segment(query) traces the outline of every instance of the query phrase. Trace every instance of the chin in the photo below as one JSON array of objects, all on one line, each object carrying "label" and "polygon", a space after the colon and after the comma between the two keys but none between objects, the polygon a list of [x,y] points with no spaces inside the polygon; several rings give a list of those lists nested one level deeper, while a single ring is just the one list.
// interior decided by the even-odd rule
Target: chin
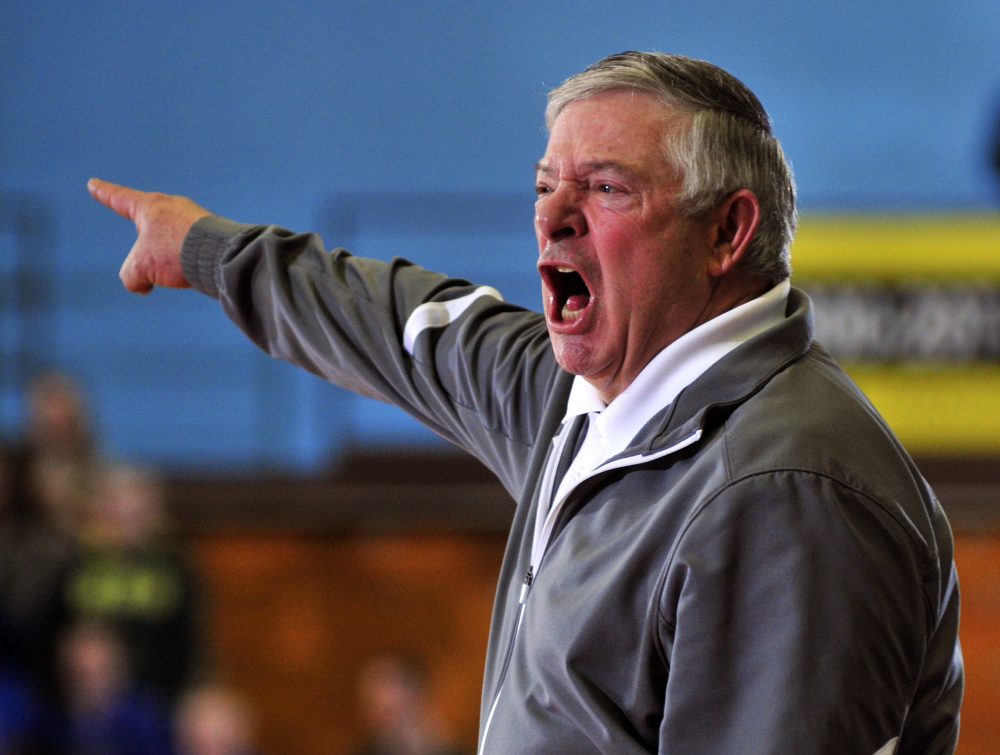
[{"label": "chin", "polygon": [[580,339],[571,337],[552,335],[552,341],[554,354],[557,362],[563,370],[575,375],[586,377],[593,371],[593,350],[586,345],[579,343]]}]

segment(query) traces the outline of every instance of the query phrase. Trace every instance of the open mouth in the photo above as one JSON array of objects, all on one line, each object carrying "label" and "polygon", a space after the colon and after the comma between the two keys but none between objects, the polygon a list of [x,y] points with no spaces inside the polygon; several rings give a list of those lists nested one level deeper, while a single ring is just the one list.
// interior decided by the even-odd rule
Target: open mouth
[{"label": "open mouth", "polygon": [[582,276],[573,268],[566,266],[550,266],[542,269],[542,274],[553,297],[552,305],[549,311],[551,318],[563,322],[572,322],[580,318],[591,301],[591,293]]}]

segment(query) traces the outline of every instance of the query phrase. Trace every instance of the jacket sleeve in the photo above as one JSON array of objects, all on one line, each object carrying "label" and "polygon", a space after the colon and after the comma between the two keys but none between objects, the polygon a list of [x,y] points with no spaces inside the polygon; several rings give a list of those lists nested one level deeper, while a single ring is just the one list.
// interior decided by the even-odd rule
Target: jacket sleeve
[{"label": "jacket sleeve", "polygon": [[961,688],[960,660],[954,659],[953,641],[943,664],[931,720],[921,721],[920,743],[900,740],[907,715],[924,716],[914,707],[935,635],[954,637],[958,595],[953,573],[942,574],[936,559],[926,557],[935,544],[914,541],[914,530],[860,491],[821,475],[790,470],[753,476],[727,486],[693,518],[666,572],[660,604],[661,642],[669,670],[659,752],[671,755],[734,753],[818,755],[882,755],[951,753],[955,745]]},{"label": "jacket sleeve", "polygon": [[477,456],[498,475],[512,495],[519,495],[526,461],[542,415],[542,401],[557,371],[542,316],[505,303],[497,291],[428,271],[397,257],[389,263],[354,256],[343,250],[325,251],[316,234],[298,234],[274,226],[244,225],[213,216],[199,220],[187,235],[182,254],[183,273],[194,288],[218,299],[229,317],[263,350],[359,394],[399,406],[443,437]]}]

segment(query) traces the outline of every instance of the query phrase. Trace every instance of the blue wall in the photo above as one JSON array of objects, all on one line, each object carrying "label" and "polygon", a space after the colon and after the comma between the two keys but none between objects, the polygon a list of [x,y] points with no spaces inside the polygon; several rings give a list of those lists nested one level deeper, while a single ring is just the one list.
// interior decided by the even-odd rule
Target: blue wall
[{"label": "blue wall", "polygon": [[[241,220],[336,232],[329,218],[334,197],[384,193],[487,192],[527,200],[523,226],[480,235],[468,224],[456,231],[431,223],[401,250],[420,259],[436,250],[435,262],[477,272],[476,257],[484,257],[483,277],[497,276],[496,255],[477,251],[500,247],[511,266],[513,297],[531,301],[533,294],[531,228],[532,166],[545,147],[541,114],[547,89],[605,54],[630,48],[665,50],[706,58],[737,74],[760,96],[792,161],[804,209],[984,209],[998,198],[985,155],[1000,105],[1000,5],[993,0],[898,3],[865,1],[702,3],[506,2],[209,2],[1,1],[0,11],[0,195],[8,206],[0,246],[0,262],[9,270],[16,242],[10,207],[30,202],[50,213],[55,225],[45,267],[52,277],[50,361],[75,373],[87,386],[103,441],[111,453],[176,467],[274,466],[313,469],[350,443],[424,442],[428,439],[396,416],[257,354],[224,320],[214,303],[188,292],[157,291],[145,299],[128,295],[117,285],[116,272],[134,237],[129,224],[91,202],[84,187],[91,174],[143,188],[188,194],[213,211]],[[398,234],[377,227],[351,240],[356,250],[384,257],[400,243]],[[19,424],[17,392],[4,397],[2,421],[9,433]],[[5,339],[17,325],[4,313]]]}]

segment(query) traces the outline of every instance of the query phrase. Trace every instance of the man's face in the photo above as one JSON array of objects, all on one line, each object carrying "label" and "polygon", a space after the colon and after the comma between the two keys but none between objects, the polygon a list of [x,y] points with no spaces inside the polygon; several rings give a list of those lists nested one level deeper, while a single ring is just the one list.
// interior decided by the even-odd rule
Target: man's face
[{"label": "man's face", "polygon": [[538,267],[542,280],[543,305],[557,361],[565,369],[590,381],[608,402],[620,393],[660,350],[699,323],[711,296],[712,280],[707,271],[711,237],[711,222],[686,218],[674,211],[672,201],[680,183],[664,156],[666,129],[677,120],[668,108],[649,94],[614,90],[569,103],[554,122],[546,151],[537,168],[536,234],[539,245]]}]

